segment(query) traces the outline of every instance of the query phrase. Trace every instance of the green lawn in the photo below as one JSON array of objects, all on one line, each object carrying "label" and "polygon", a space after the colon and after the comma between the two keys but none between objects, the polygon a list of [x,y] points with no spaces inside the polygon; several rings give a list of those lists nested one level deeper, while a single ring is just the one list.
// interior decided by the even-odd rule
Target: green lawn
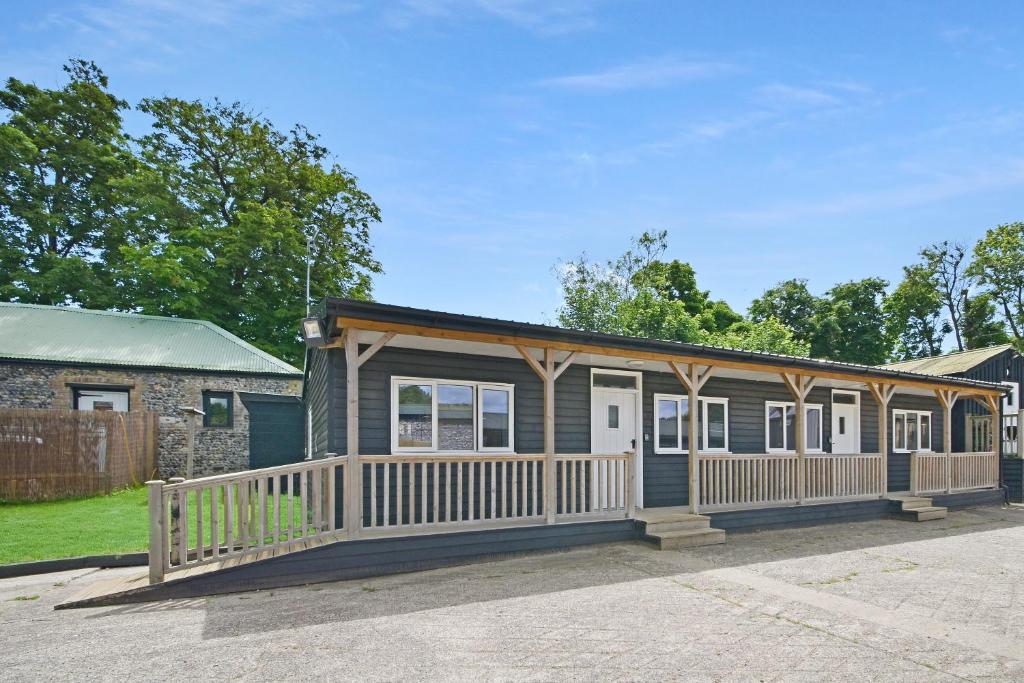
[{"label": "green lawn", "polygon": [[[110,495],[68,500],[25,503],[0,503],[0,564],[49,559],[146,551],[148,547],[148,506],[146,488],[140,487],[118,491]],[[187,521],[190,547],[194,547],[196,535],[195,493],[189,496]],[[210,545],[210,497],[207,491],[203,498],[204,512],[204,543]],[[281,528],[286,527],[287,511],[287,497],[281,496]],[[221,509],[219,522],[222,543],[224,531],[223,494],[217,498]],[[296,528],[301,519],[297,497],[293,506],[293,517]],[[268,499],[267,530],[273,530],[271,503]],[[233,525],[237,540],[240,526],[235,518]]]},{"label": "green lawn", "polygon": [[145,551],[148,545],[147,495],[145,487],[122,490],[106,496],[67,500],[25,503],[0,503],[0,564],[101,554],[110,554]]}]

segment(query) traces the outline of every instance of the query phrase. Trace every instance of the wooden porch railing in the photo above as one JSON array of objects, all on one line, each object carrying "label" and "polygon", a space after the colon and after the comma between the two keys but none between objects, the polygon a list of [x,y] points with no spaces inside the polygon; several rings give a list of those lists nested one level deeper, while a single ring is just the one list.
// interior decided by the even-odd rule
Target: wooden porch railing
[{"label": "wooden porch railing", "polygon": [[700,488],[700,509],[711,511],[791,505],[801,502],[818,502],[828,500],[850,500],[881,497],[882,493],[882,459],[880,454],[806,454],[803,460],[803,488],[801,492],[800,461],[794,453],[746,454],[727,454],[707,453],[699,456]]},{"label": "wooden porch railing", "polygon": [[945,453],[911,453],[911,492],[916,495],[955,492],[997,487],[999,483],[999,455],[995,450],[986,452],[952,453],[947,464]]},{"label": "wooden porch railing", "polygon": [[880,454],[809,454],[805,456],[806,476],[806,488],[804,501],[839,500],[882,497],[883,493],[882,488],[882,473],[883,461]]},{"label": "wooden porch railing", "polygon": [[342,488],[346,465],[344,456],[189,480],[149,481],[149,565],[151,582],[159,582],[167,573],[254,553],[285,551],[300,547],[312,538],[336,534],[346,527],[338,522],[336,499]]},{"label": "wooden porch railing", "polygon": [[[546,523],[548,505],[553,506],[556,522],[631,517],[635,512],[634,455],[556,455],[554,500],[547,500],[544,454],[487,454],[456,455],[411,454],[359,456],[363,498],[358,528],[360,536],[411,535],[444,531]],[[149,481],[150,551],[150,582],[160,582],[168,573],[256,553],[269,556],[303,548],[312,538],[351,539],[354,525],[340,515],[348,458],[344,456],[185,481]]]},{"label": "wooden porch railing", "polygon": [[798,499],[798,462],[795,454],[710,454],[700,454],[698,461],[701,480],[699,488],[701,510],[738,509],[748,507],[764,507],[797,503]]}]

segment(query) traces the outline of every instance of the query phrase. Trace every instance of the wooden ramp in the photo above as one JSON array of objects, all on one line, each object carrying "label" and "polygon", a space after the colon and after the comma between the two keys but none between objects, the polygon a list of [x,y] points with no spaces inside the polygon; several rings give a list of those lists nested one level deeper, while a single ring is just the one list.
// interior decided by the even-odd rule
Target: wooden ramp
[{"label": "wooden ramp", "polygon": [[[182,595],[180,590],[195,582],[191,580],[249,564],[269,560],[289,554],[306,551],[338,540],[320,536],[305,540],[299,548],[255,549],[251,552],[230,557],[218,562],[197,565],[168,574],[164,581],[156,584],[149,584],[148,571],[142,571],[97,582],[68,600],[56,605],[54,609],[100,606],[159,600],[174,597],[194,597],[205,593]],[[244,587],[237,590],[248,590]]]},{"label": "wooden ramp", "polygon": [[356,540],[341,540],[329,535],[307,539],[301,548],[256,549],[246,554],[169,573],[162,583],[148,584],[148,573],[125,575],[90,586],[87,591],[57,605],[57,609],[105,606],[214,595],[354,579],[430,569],[514,556],[537,551],[551,551],[596,544],[638,540],[638,526],[632,518],[548,525],[521,526],[446,533],[381,537]]}]

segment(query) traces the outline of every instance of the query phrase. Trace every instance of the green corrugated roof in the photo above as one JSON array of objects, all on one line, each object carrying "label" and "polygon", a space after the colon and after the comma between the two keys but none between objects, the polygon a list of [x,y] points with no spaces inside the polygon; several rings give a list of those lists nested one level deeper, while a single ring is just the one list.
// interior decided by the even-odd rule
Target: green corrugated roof
[{"label": "green corrugated roof", "polygon": [[947,375],[967,372],[982,363],[1004,352],[1013,348],[1011,344],[1003,344],[994,346],[930,357],[892,363],[881,366],[890,369],[936,375]]},{"label": "green corrugated roof", "polygon": [[0,358],[74,364],[164,368],[260,374],[301,376],[301,371],[206,321],[163,317],[63,307],[0,302]]}]

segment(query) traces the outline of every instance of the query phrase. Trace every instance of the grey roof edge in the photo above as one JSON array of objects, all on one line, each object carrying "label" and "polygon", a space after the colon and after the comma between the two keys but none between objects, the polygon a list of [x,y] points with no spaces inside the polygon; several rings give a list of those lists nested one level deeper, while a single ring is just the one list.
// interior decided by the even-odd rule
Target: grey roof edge
[{"label": "grey roof edge", "polygon": [[1004,386],[983,381],[882,368],[875,366],[763,352],[741,350],[715,346],[582,331],[532,323],[527,323],[334,297],[327,297],[323,304],[324,317],[339,316],[462,331],[509,335],[549,341],[610,346],[620,349],[701,356],[714,359],[781,365],[807,370],[829,370],[851,374],[858,374],[878,379],[903,378],[941,386],[959,386],[1006,391]]}]

